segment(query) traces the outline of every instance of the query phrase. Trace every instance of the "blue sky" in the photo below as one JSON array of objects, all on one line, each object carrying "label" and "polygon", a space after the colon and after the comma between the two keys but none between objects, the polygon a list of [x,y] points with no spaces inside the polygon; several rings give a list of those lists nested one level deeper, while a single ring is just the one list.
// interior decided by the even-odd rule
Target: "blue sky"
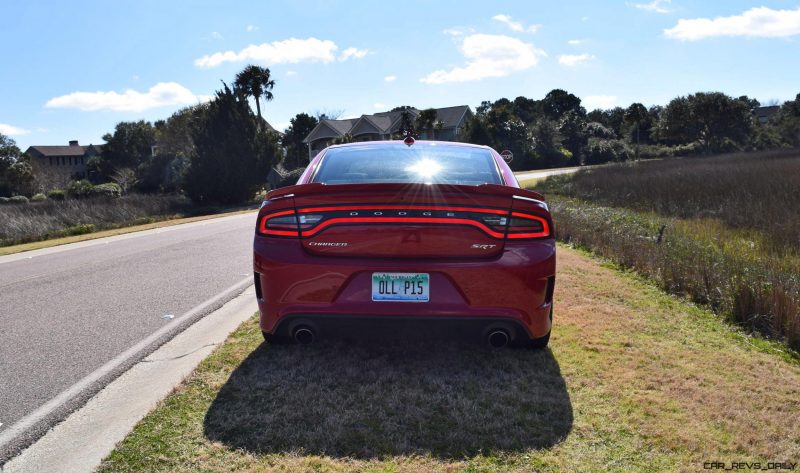
[{"label": "blue sky", "polygon": [[467,104],[474,107],[482,101],[522,95],[538,99],[554,88],[563,88],[581,97],[588,108],[666,103],[671,98],[693,92],[717,90],[736,96],[745,94],[765,102],[793,99],[800,89],[800,0],[751,2],[731,0],[708,2],[682,0],[578,1],[451,1],[351,2],[318,0],[274,3],[141,0],[135,1],[4,2],[0,37],[3,85],[0,89],[0,132],[11,135],[23,149],[32,144],[65,144],[75,138],[83,144],[96,143],[121,120],[163,119],[179,108],[205,99],[250,61],[270,68],[276,81],[275,100],[263,106],[264,117],[281,130],[299,112],[342,110],[344,118],[409,104],[421,108]]}]

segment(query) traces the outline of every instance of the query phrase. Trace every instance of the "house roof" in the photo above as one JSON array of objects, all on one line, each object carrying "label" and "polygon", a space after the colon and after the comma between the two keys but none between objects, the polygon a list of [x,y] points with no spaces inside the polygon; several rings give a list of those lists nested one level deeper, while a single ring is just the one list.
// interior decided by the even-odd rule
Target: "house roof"
[{"label": "house roof", "polygon": [[357,119],[332,120],[327,119],[323,119],[322,122],[323,122],[331,127],[335,130],[343,135],[347,133],[352,127],[356,120]]},{"label": "house roof", "polygon": [[[389,111],[372,114],[365,114],[356,119],[338,120],[323,119],[305,138],[302,142],[307,143],[320,139],[326,138],[341,137],[348,133],[354,135],[369,133],[373,133],[372,128],[382,134],[387,134],[397,131],[403,111]],[[465,116],[472,113],[468,105],[464,105],[434,109],[437,113],[437,121],[442,121],[442,128],[454,128],[461,125]],[[420,110],[412,108],[408,110],[414,120],[420,114]],[[335,136],[330,135],[332,130]]]},{"label": "house roof", "polygon": [[267,130],[270,131],[282,134],[282,133],[274,128],[268,121],[264,119],[263,121]]},{"label": "house roof", "polygon": [[458,106],[448,107],[436,109],[437,113],[436,117],[438,122],[439,121],[443,122],[443,128],[457,127],[460,124],[464,116],[472,112],[467,105]]},{"label": "house roof", "polygon": [[348,119],[340,120],[322,119],[306,137],[302,142],[306,143],[323,138],[336,138],[341,137],[350,131],[355,123],[359,119]]},{"label": "house roof", "polygon": [[780,106],[777,105],[773,106],[769,106],[757,107],[752,110],[753,115],[757,117],[770,117],[776,113],[780,110]]},{"label": "house roof", "polygon": [[102,149],[102,146],[98,145],[94,145],[82,146],[78,145],[56,146],[42,146],[39,145],[35,146],[30,146],[25,152],[30,155],[33,154],[45,157],[58,156],[83,156],[91,149],[99,153]]}]

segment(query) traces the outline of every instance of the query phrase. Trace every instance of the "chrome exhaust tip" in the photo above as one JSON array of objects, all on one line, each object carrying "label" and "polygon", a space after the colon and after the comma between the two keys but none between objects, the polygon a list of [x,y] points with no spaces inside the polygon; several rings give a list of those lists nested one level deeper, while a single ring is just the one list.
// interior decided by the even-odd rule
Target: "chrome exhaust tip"
[{"label": "chrome exhaust tip", "polygon": [[490,347],[497,349],[502,348],[508,345],[510,341],[509,334],[504,330],[498,329],[490,332],[487,337],[487,342]]},{"label": "chrome exhaust tip", "polygon": [[315,339],[315,334],[313,330],[306,326],[302,326],[295,329],[292,336],[295,342],[302,345],[307,345],[312,343]]}]

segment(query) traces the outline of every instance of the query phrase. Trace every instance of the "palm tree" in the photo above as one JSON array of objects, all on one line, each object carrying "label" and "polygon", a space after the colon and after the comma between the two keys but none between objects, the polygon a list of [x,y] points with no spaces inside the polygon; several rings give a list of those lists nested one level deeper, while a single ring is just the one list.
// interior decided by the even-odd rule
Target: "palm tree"
[{"label": "palm tree", "polygon": [[255,98],[257,109],[257,114],[260,124],[262,120],[260,105],[260,98],[263,96],[267,102],[273,99],[272,89],[276,83],[270,77],[270,70],[256,65],[248,65],[240,72],[236,76],[234,84],[238,91],[246,96],[251,96]]}]

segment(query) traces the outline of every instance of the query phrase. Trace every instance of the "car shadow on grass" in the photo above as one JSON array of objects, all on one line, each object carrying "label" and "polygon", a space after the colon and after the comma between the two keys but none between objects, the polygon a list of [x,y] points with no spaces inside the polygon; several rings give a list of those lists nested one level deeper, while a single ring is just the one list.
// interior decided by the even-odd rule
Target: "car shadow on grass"
[{"label": "car shadow on grass", "polygon": [[450,459],[551,447],[563,440],[571,430],[573,419],[572,406],[558,364],[549,350],[504,349],[495,351],[481,346],[456,341],[382,340],[356,344],[339,341],[324,341],[308,346],[275,346],[262,344],[237,367],[212,403],[204,418],[204,432],[209,440],[257,454],[286,453],[320,454],[365,459],[404,454],[430,455]]}]

